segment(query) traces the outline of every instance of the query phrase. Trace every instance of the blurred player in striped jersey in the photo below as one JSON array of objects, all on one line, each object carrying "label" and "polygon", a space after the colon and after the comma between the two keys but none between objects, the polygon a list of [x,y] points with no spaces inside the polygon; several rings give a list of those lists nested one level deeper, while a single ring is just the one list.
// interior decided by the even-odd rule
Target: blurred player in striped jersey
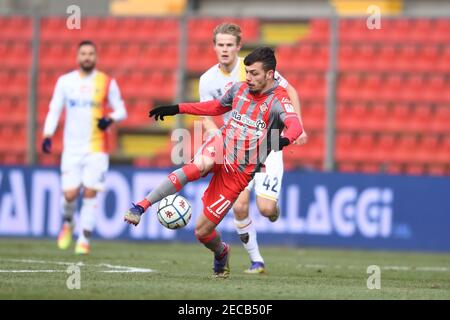
[{"label": "blurred player in striped jersey", "polygon": [[[256,173],[254,178],[240,195],[233,207],[235,218],[235,226],[242,242],[250,257],[251,265],[245,272],[252,274],[263,273],[265,269],[264,260],[259,250],[256,231],[249,214],[249,206],[251,190],[255,188],[257,206],[261,214],[269,218],[272,222],[276,221],[279,215],[279,209],[277,204],[281,188],[283,173],[283,159],[282,152],[271,152],[266,161],[266,173]],[[222,23],[215,28],[213,35],[214,49],[219,63],[214,65],[201,76],[199,85],[200,101],[205,101],[219,98],[235,83],[239,81],[245,81],[245,66],[242,58],[238,57],[241,46],[241,30],[238,25],[231,23]],[[294,108],[299,115],[301,122],[300,104],[296,90],[276,71],[275,78],[287,91]],[[204,117],[203,123],[204,129],[212,133],[217,132],[218,127],[212,117]],[[307,142],[307,135],[304,131],[296,143],[302,144]],[[231,113],[229,113],[223,116],[223,121],[215,121],[226,123]]]},{"label": "blurred player in striped jersey", "polygon": [[124,220],[131,224],[136,225],[140,222],[141,216],[147,209],[169,195],[176,193],[188,183],[212,173],[212,177],[202,199],[204,208],[197,221],[195,232],[196,238],[214,253],[214,277],[225,278],[229,276],[229,245],[221,240],[220,234],[216,232],[216,227],[225,216],[238,197],[259,170],[263,170],[263,165],[271,150],[279,150],[295,141],[303,133],[299,118],[292,105],[286,91],[274,77],[276,66],[276,60],[273,50],[267,47],[257,48],[245,58],[246,82],[237,82],[219,99],[196,103],[182,103],[175,105],[157,107],[150,111],[150,117],[154,116],[156,120],[164,120],[164,116],[182,113],[198,115],[220,115],[232,111],[226,125],[220,129],[220,135],[212,135],[202,146],[192,162],[173,172],[143,199],[125,213]]},{"label": "blurred player in striped jersey", "polygon": [[[83,196],[80,219],[80,234],[75,247],[75,254],[87,254],[91,251],[89,242],[95,223],[95,213],[97,209],[97,192],[103,190],[105,175],[109,166],[109,159],[107,147],[107,129],[114,122],[125,119],[127,115],[125,107],[116,81],[104,73],[96,70],[96,45],[90,41],[82,41],[78,47],[77,57],[79,68],[58,78],[50,104],[44,127],[44,136],[42,148],[45,153],[51,153],[52,137],[55,132],[61,112],[65,106],[66,115],[64,131],[64,147],[61,161],[62,187],[64,195],[63,206],[63,225],[58,237],[58,247],[65,250],[70,246],[74,227],[73,218],[81,188],[83,188]],[[107,104],[112,108],[112,112],[108,113]]]}]

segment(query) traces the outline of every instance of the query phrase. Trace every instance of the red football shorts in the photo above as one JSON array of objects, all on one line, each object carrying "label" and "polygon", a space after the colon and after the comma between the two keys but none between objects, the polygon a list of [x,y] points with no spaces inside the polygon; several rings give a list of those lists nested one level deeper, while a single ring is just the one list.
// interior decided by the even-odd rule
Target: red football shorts
[{"label": "red football shorts", "polygon": [[245,189],[252,178],[250,175],[239,171],[236,166],[223,163],[223,143],[221,137],[215,136],[209,139],[200,149],[197,155],[200,154],[215,159],[215,164],[212,170],[213,175],[207,188],[202,198],[204,207],[203,212],[206,217],[216,225],[223,219],[238,197],[241,192]]}]

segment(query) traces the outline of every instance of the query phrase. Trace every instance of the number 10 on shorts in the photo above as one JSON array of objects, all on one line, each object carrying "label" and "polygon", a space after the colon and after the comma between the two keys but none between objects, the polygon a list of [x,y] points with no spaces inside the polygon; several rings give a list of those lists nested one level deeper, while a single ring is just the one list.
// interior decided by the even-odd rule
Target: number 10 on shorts
[{"label": "number 10 on shorts", "polygon": [[225,212],[228,210],[231,204],[231,201],[226,199],[221,193],[218,200],[209,206],[210,211],[216,216],[219,217]]}]

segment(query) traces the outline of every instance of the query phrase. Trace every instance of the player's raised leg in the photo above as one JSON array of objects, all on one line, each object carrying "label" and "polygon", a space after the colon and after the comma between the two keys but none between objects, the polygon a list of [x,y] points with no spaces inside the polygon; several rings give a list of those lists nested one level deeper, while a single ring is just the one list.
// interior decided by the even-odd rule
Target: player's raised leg
[{"label": "player's raised leg", "polygon": [[168,176],[159,186],[154,189],[142,200],[135,204],[125,213],[124,220],[128,223],[136,226],[140,221],[141,215],[152,205],[158,202],[167,196],[176,193],[188,183],[197,180],[202,176],[206,175],[212,168],[214,164],[214,160],[204,156],[200,156],[195,158],[193,163],[188,164],[179,169],[176,170],[170,174]]},{"label": "player's raised leg", "polygon": [[[244,247],[248,252],[251,262],[250,268],[245,270],[244,272],[252,274],[264,273],[265,269],[264,260],[260,253],[257,239],[257,235],[254,224],[249,214],[249,203],[251,194],[248,188],[241,192],[233,207],[235,218],[234,220],[236,229],[239,235]],[[251,189],[254,182],[253,179],[249,185]]]}]

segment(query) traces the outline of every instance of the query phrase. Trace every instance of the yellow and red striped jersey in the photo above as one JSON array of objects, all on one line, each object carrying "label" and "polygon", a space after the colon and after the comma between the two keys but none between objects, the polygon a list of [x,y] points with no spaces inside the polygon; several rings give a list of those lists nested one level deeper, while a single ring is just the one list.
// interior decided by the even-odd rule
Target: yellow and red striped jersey
[{"label": "yellow and red striped jersey", "polygon": [[[87,76],[83,76],[77,69],[59,77],[56,84],[49,108],[44,127],[44,136],[52,136],[56,130],[59,118],[65,106],[66,116],[64,128],[64,151],[75,153],[98,152],[107,152],[107,148],[106,133],[102,131],[97,127],[98,119],[104,116],[108,116],[115,121],[119,121],[125,119],[127,114],[117,83],[114,79],[102,72],[95,70]],[[108,106],[113,110],[109,113]]]}]

